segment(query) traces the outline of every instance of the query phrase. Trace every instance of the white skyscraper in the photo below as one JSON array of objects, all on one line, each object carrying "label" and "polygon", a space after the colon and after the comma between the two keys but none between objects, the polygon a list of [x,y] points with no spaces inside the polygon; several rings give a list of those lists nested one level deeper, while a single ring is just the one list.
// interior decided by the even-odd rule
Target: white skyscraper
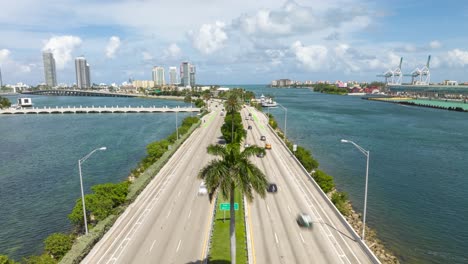
[{"label": "white skyscraper", "polygon": [[155,85],[165,85],[165,75],[164,68],[160,66],[155,66],[154,68],[153,66],[152,74],[153,80],[155,83]]},{"label": "white skyscraper", "polygon": [[170,84],[173,85],[177,84],[178,83],[177,74],[177,67],[170,67],[169,70]]},{"label": "white skyscraper", "polygon": [[43,59],[44,67],[45,81],[48,87],[53,87],[57,86],[56,72],[55,61],[53,54],[49,51],[45,51],[47,52],[43,52]]},{"label": "white skyscraper", "polygon": [[182,62],[181,66],[180,67],[180,78],[181,84],[184,88],[185,87],[190,85],[190,74],[189,69],[190,71],[190,66],[189,62]]},{"label": "white skyscraper", "polygon": [[76,81],[78,90],[79,89],[86,89],[91,88],[90,73],[90,67],[85,58],[83,57],[76,57],[75,61]]}]

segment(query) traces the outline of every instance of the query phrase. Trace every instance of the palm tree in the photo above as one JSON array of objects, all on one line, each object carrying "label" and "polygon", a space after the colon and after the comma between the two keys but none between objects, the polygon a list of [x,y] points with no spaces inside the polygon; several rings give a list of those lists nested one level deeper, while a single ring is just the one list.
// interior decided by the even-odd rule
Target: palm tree
[{"label": "palm tree", "polygon": [[225,103],[226,111],[230,113],[231,113],[232,120],[231,121],[232,126],[231,137],[231,143],[235,142],[234,141],[234,114],[239,111],[240,111],[241,107],[241,103],[238,98],[235,94],[231,94]]},{"label": "palm tree", "polygon": [[267,181],[266,177],[261,170],[250,161],[248,157],[261,153],[265,154],[265,150],[257,146],[251,146],[246,148],[241,153],[240,148],[240,144],[229,144],[225,146],[219,145],[212,145],[208,146],[208,153],[221,158],[212,161],[200,171],[198,177],[205,181],[211,202],[217,189],[226,200],[229,196],[230,204],[230,232],[231,264],[236,264],[236,248],[235,225],[235,219],[234,200],[235,190],[239,190],[241,194],[246,196],[249,202],[253,201],[253,196],[254,192],[258,193],[263,199],[266,193]]}]

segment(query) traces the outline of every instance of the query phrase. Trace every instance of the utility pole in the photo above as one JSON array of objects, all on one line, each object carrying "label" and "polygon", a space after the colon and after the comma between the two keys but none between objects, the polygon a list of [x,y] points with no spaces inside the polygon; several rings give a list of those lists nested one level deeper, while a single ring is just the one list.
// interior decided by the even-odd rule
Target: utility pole
[{"label": "utility pole", "polygon": [[0,90],[3,86],[2,75],[1,70],[1,66],[0,68]]}]

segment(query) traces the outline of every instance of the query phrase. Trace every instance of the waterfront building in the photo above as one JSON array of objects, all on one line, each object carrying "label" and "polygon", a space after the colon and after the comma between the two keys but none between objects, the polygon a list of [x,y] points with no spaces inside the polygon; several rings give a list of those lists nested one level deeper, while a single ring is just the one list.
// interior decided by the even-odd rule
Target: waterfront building
[{"label": "waterfront building", "polygon": [[44,52],[43,53],[43,58],[44,70],[45,82],[47,86],[52,87],[56,87],[57,85],[56,71],[55,60],[52,52],[48,51]]},{"label": "waterfront building", "polygon": [[77,57],[75,60],[75,66],[77,86],[78,89],[86,89],[91,88],[90,73],[90,66],[87,62],[85,58],[82,55],[81,57]]},{"label": "waterfront building", "polygon": [[190,65],[190,85],[191,87],[195,87],[196,83],[196,79],[195,76],[196,72],[196,68],[195,65]]},{"label": "waterfront building", "polygon": [[152,78],[155,84],[156,85],[160,86],[165,85],[165,75],[164,68],[160,66],[155,66],[154,68],[153,66],[152,77]]},{"label": "waterfront building", "polygon": [[190,71],[190,66],[189,62],[182,62],[182,63],[180,66],[180,76],[181,86],[185,87],[190,85],[190,74],[189,69]]},{"label": "waterfront building", "polygon": [[133,80],[131,84],[132,84],[133,87],[140,88],[151,88],[155,87],[156,83],[155,81],[149,80]]},{"label": "waterfront building", "polygon": [[174,85],[178,83],[177,76],[177,68],[175,67],[170,67],[169,70],[169,77],[170,85]]}]

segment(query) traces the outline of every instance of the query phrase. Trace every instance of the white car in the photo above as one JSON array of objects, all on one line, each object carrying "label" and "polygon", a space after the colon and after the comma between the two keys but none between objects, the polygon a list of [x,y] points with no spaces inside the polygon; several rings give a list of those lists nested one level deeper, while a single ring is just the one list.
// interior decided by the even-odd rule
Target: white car
[{"label": "white car", "polygon": [[203,180],[199,187],[198,194],[199,195],[206,195],[207,193],[207,189],[206,185],[204,181]]}]

